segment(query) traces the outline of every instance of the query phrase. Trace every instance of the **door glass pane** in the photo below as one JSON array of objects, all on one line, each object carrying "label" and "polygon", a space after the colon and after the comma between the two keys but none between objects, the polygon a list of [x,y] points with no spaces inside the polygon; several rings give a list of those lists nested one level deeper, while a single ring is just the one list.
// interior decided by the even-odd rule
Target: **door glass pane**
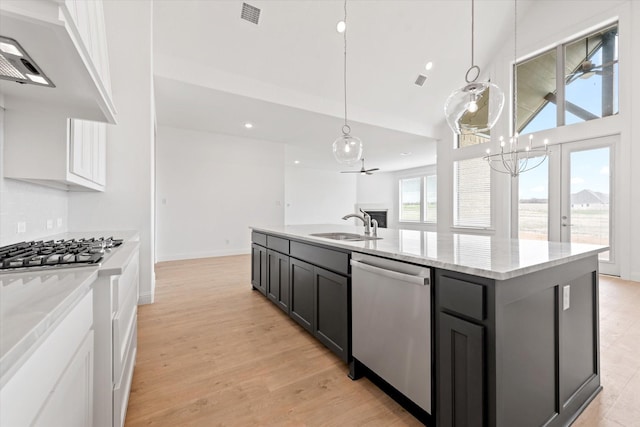
[{"label": "door glass pane", "polygon": [[[570,227],[571,242],[595,244],[610,245],[610,203],[611,199],[610,188],[610,147],[605,147],[596,149],[570,152],[570,216],[567,223]],[[610,260],[610,250],[599,254],[599,260]]]},{"label": "door glass pane", "polygon": [[[548,157],[539,166],[533,169],[519,175],[518,179],[519,189],[518,219],[519,239],[548,240],[548,220],[549,204],[548,191],[549,187],[548,180]],[[530,158],[530,162],[538,163],[542,158]]]},{"label": "door glass pane", "polygon": [[617,25],[597,32],[567,45],[565,49],[565,124],[577,123],[618,114],[618,30]]},{"label": "door glass pane", "polygon": [[421,221],[421,216],[420,208],[421,204],[421,185],[422,177],[415,177],[417,178],[403,179],[400,180],[400,221]]}]

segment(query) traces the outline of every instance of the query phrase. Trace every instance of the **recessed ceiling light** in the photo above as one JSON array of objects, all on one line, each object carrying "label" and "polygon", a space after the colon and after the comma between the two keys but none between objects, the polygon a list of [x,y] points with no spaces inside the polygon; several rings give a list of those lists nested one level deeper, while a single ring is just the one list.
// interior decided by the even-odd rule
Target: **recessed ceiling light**
[{"label": "recessed ceiling light", "polygon": [[344,21],[339,21],[336,26],[336,29],[338,33],[343,33],[346,29],[346,22]]},{"label": "recessed ceiling light", "polygon": [[292,163],[296,164],[300,164],[300,161],[298,160],[294,160],[294,162]]},{"label": "recessed ceiling light", "polygon": [[252,123],[248,123],[248,122],[244,124],[244,127],[248,129],[249,129],[253,128],[253,124]]},{"label": "recessed ceiling light", "polygon": [[433,63],[434,62],[430,61],[426,63],[425,68],[428,71],[432,69],[433,67]]},{"label": "recessed ceiling light", "polygon": [[410,152],[401,152],[400,155],[403,156],[407,156],[413,154]]}]

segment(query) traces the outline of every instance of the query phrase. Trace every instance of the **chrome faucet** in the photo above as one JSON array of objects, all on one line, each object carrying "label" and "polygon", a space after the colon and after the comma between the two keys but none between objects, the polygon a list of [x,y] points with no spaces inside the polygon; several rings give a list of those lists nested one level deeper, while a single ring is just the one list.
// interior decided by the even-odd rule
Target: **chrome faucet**
[{"label": "chrome faucet", "polygon": [[[350,218],[357,218],[361,220],[364,224],[365,232],[364,230],[365,235],[372,235],[377,237],[378,222],[374,219],[372,219],[370,215],[360,208],[361,216],[355,213],[347,214],[341,219],[346,220]],[[373,225],[373,233],[370,231]]]}]

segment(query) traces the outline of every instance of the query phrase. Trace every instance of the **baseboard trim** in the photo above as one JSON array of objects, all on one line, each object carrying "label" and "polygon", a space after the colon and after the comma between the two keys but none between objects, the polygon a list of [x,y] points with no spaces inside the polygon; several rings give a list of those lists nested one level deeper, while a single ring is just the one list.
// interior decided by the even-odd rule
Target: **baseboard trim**
[{"label": "baseboard trim", "polygon": [[140,305],[152,304],[154,301],[154,294],[149,292],[145,293],[143,293],[139,294],[138,303]]}]

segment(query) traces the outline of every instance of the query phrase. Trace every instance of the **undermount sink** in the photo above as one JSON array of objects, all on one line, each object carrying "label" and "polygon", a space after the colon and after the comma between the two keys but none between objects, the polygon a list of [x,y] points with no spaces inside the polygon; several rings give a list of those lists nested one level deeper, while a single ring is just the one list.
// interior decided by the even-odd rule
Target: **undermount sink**
[{"label": "undermount sink", "polygon": [[326,238],[336,240],[355,241],[378,240],[382,238],[378,237],[370,236],[352,233],[340,232],[330,232],[328,233],[321,233],[309,234],[312,236]]}]

